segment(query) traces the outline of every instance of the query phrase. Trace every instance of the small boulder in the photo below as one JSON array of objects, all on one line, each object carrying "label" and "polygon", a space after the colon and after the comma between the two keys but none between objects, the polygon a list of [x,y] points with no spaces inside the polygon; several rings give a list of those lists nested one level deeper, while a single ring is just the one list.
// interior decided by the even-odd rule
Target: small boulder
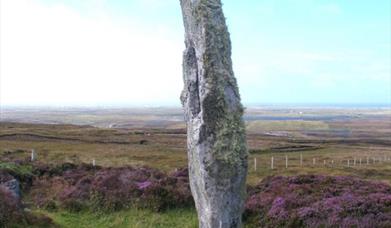
[{"label": "small boulder", "polygon": [[13,195],[19,199],[21,198],[20,184],[18,180],[14,179],[12,179],[5,182],[1,183],[0,182],[0,186],[4,187],[6,189],[12,193]]}]

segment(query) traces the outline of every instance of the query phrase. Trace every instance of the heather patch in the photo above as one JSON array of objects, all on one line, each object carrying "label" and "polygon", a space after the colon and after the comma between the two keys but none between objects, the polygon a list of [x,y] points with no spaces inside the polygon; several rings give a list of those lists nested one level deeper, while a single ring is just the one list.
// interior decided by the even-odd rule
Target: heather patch
[{"label": "heather patch", "polygon": [[30,195],[37,206],[49,209],[64,208],[74,211],[79,211],[83,209],[90,209],[94,211],[116,211],[133,207],[147,208],[155,211],[159,211],[176,207],[187,207],[193,205],[193,200],[191,196],[187,175],[187,170],[183,169],[170,174],[166,174],[155,169],[144,167],[137,168],[129,167],[110,168],[92,167],[88,167],[84,165],[64,169],[61,172],[48,170],[40,171],[41,175],[33,184]]},{"label": "heather patch", "polygon": [[13,227],[56,227],[50,218],[40,215],[35,215],[29,212],[24,211],[23,208],[22,203],[18,197],[10,191],[4,187],[0,186],[0,228]]},{"label": "heather patch", "polygon": [[[128,167],[106,168],[84,164],[77,165],[68,163],[53,166],[39,163],[29,164],[15,162],[4,164],[0,169],[0,184],[16,178],[22,185],[22,196],[32,201],[33,206],[44,209],[53,213],[60,212],[64,209],[71,212],[84,213],[126,211],[130,208],[143,208],[158,212],[179,208],[194,208],[193,201],[189,187],[188,170],[185,168],[169,173],[146,167]],[[268,177],[255,186],[248,186],[248,196],[245,208],[245,224],[260,227],[391,227],[391,186],[380,182],[366,181],[359,178],[344,176],[300,175],[301,176],[284,177],[280,176]],[[2,186],[0,190],[0,219],[2,224],[51,224],[50,221],[25,212],[23,202]]]},{"label": "heather patch", "polygon": [[286,177],[270,177],[265,179],[255,187],[249,189],[249,195],[246,205],[246,218],[255,217],[259,226],[266,227],[366,227],[391,227],[391,187],[383,183],[370,181],[365,181],[354,177],[340,176],[333,177],[327,176],[303,175],[304,176]]}]

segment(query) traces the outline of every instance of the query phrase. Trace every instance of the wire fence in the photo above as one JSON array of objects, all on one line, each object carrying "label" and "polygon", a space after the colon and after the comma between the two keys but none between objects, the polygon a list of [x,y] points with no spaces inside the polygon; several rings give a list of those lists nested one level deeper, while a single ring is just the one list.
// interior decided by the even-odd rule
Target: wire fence
[{"label": "wire fence", "polygon": [[391,164],[391,155],[386,155],[358,156],[343,158],[321,158],[314,156],[305,156],[302,154],[297,155],[286,155],[266,156],[258,157],[254,156],[249,159],[250,170],[256,171],[262,168],[272,169],[284,169],[306,167],[316,167],[339,168],[343,167],[354,168],[384,164]]},{"label": "wire fence", "polygon": [[[268,169],[272,170],[279,169],[284,169],[306,167],[312,167],[317,168],[321,167],[334,168],[332,167],[339,168],[343,167],[354,168],[369,166],[373,166],[383,164],[391,164],[391,154],[374,155],[368,156],[370,155],[354,156],[348,157],[324,158],[317,156],[305,155],[301,153],[300,154],[288,155],[275,155],[271,156],[267,155],[257,156],[252,156],[249,160],[249,171],[256,171],[260,169]],[[39,157],[37,152],[35,149],[31,149],[31,161],[36,161]],[[99,163],[99,161],[96,157],[91,158],[91,164],[96,167]]]}]

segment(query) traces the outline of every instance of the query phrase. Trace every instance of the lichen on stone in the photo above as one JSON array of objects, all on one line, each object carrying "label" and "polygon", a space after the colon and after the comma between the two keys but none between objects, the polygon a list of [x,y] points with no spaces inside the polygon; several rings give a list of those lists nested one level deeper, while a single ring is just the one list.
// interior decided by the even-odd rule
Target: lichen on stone
[{"label": "lichen on stone", "polygon": [[240,217],[244,200],[245,188],[245,181],[247,173],[247,152],[245,128],[243,120],[243,107],[240,102],[240,96],[236,80],[233,73],[231,55],[231,44],[228,31],[222,9],[220,0],[181,0],[186,36],[183,68],[185,86],[181,98],[184,107],[188,129],[188,147],[191,188],[195,199],[201,227],[219,227],[222,221],[222,227],[237,227],[241,225]]}]

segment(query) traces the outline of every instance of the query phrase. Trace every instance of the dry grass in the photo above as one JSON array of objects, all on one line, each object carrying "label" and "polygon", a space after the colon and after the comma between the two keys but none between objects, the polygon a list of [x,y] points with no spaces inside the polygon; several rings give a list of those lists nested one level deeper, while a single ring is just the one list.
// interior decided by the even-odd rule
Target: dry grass
[{"label": "dry grass", "polygon": [[[186,134],[149,129],[128,130],[124,129],[103,129],[92,127],[68,125],[51,125],[13,124],[1,123],[0,152],[22,150],[26,152],[3,155],[3,159],[10,157],[28,157],[31,149],[35,148],[39,160],[48,163],[61,163],[65,162],[82,163],[91,163],[94,158],[97,164],[103,166],[121,166],[125,165],[142,166],[148,166],[168,171],[187,165],[186,142]],[[380,159],[391,158],[391,147],[382,145],[363,143],[359,141],[349,141],[345,139],[329,141],[325,138],[322,142],[317,138],[306,138],[304,143],[302,138],[293,139],[289,137],[273,137],[257,134],[248,134],[248,142],[251,153],[249,157],[249,172],[248,183],[254,184],[266,176],[274,175],[319,174],[342,175],[351,175],[369,179],[382,180],[391,183],[391,161],[386,161],[373,163],[373,158]],[[285,155],[289,158],[288,169],[285,168]],[[270,168],[271,157],[274,157],[274,170]],[[257,171],[254,170],[254,158],[257,158]],[[300,166],[300,154],[303,154],[303,166]],[[370,164],[366,165],[366,157],[370,157]],[[57,138],[33,137],[39,135]],[[354,158],[356,158],[356,166],[352,166]],[[350,167],[347,167],[347,160],[350,160]],[[17,134],[13,136],[1,137],[10,134]],[[358,165],[360,157],[362,164]],[[313,166],[313,159],[317,161]],[[334,164],[330,165],[333,159]]]}]

